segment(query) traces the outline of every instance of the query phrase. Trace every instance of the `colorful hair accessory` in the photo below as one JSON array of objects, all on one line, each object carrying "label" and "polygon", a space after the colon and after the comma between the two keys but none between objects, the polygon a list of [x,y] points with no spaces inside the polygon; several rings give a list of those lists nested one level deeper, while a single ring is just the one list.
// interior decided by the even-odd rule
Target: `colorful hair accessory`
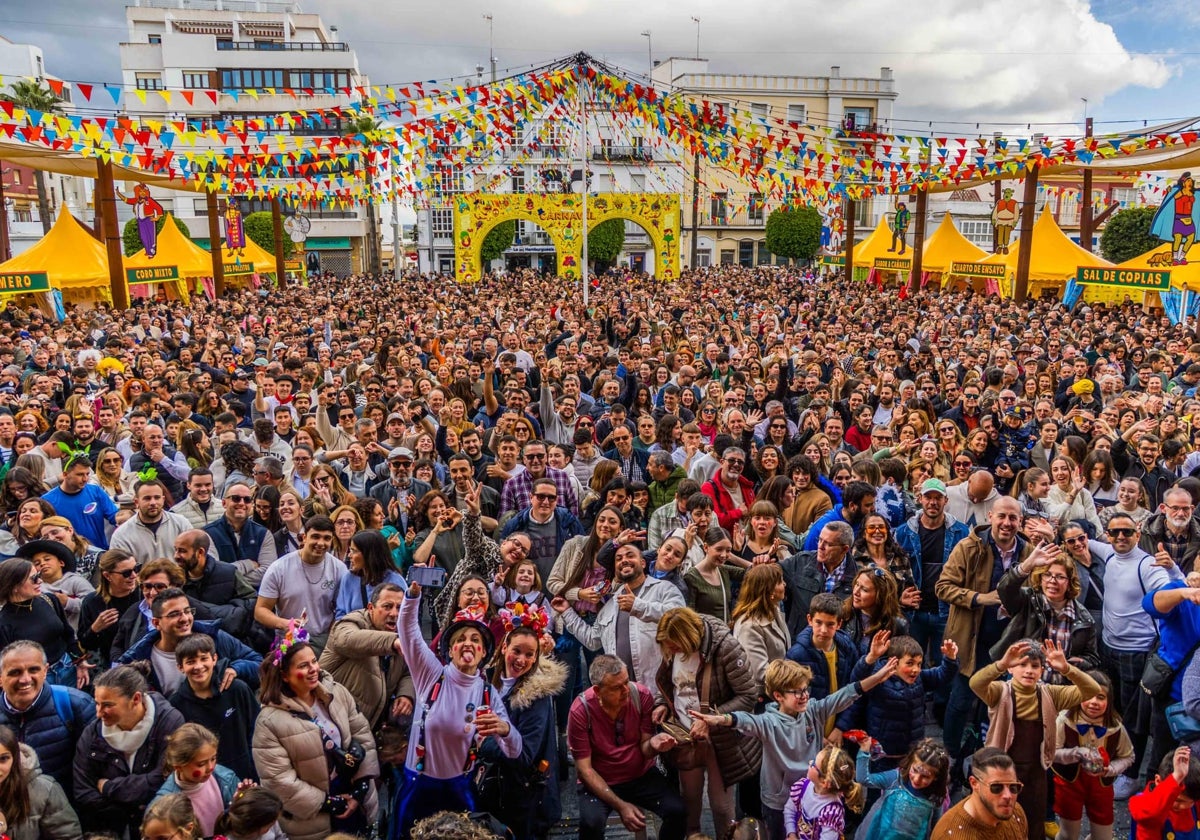
[{"label": "colorful hair accessory", "polygon": [[534,631],[539,636],[543,634],[550,623],[549,616],[545,608],[519,601],[509,603],[497,612],[507,634],[520,627],[525,627]]},{"label": "colorful hair accessory", "polygon": [[273,643],[270,655],[274,666],[279,667],[289,650],[298,645],[305,644],[310,641],[309,635],[302,624],[293,619],[289,621],[288,630]]},{"label": "colorful hair accessory", "polygon": [[125,373],[125,365],[117,359],[112,357],[104,357],[97,365],[97,372],[104,376],[107,376],[113,373]]},{"label": "colorful hair accessory", "polygon": [[137,479],[140,482],[148,482],[157,480],[158,470],[153,466],[148,464],[136,473]]}]

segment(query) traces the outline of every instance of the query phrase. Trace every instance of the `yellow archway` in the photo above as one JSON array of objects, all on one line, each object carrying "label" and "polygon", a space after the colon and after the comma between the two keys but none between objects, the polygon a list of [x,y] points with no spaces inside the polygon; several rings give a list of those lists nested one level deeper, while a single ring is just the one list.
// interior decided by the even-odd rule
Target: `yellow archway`
[{"label": "yellow archway", "polygon": [[[532,221],[546,232],[556,248],[559,276],[567,281],[579,279],[582,256],[582,204],[580,196],[569,194],[510,194],[494,195],[471,193],[458,196],[455,206],[454,223],[456,277],[459,282],[477,282],[482,276],[481,247],[486,234],[500,222],[512,220]],[[629,193],[601,193],[588,196],[588,230],[601,222],[616,218],[627,219],[640,225],[649,235],[655,251],[654,276],[660,280],[674,280],[679,272],[679,196],[663,194]]]}]

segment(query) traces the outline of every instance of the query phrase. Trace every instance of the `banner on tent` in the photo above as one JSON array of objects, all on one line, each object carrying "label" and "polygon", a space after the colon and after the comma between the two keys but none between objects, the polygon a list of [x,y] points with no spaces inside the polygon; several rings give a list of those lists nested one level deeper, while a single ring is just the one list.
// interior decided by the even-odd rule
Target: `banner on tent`
[{"label": "banner on tent", "polygon": [[965,277],[996,278],[1004,277],[1008,267],[1002,263],[996,263],[992,264],[954,261],[951,265],[951,274]]},{"label": "banner on tent", "polygon": [[844,266],[846,261],[844,254],[839,255],[826,255],[821,257],[821,264],[827,266]]},{"label": "banner on tent", "polygon": [[911,259],[903,258],[877,257],[874,261],[874,268],[880,271],[907,272],[911,270],[912,264]]},{"label": "banner on tent", "polygon": [[304,260],[291,259],[289,260],[285,260],[284,267],[286,272],[291,272],[300,273],[304,272]]},{"label": "banner on tent", "polygon": [[223,263],[223,272],[226,277],[235,276],[242,276],[252,274],[254,270],[254,266],[250,263],[233,262],[233,263]]},{"label": "banner on tent", "polygon": [[1135,269],[1081,267],[1077,269],[1076,281],[1083,285],[1099,285],[1114,286],[1132,289],[1164,291],[1170,288],[1171,272]]},{"label": "banner on tent", "polygon": [[50,288],[47,272],[33,272],[31,273],[0,273],[0,294],[20,294],[32,292],[48,292]]},{"label": "banner on tent", "polygon": [[127,269],[126,274],[128,284],[150,284],[171,281],[180,279],[178,266],[168,265],[150,267]]}]

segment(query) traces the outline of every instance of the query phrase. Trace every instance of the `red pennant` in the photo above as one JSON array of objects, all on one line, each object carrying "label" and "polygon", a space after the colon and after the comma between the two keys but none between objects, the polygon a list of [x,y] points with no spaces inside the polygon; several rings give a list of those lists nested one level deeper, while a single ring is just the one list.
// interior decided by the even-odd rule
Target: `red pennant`
[{"label": "red pennant", "polygon": [[188,105],[194,104],[194,92],[189,90],[184,90],[180,92]]},{"label": "red pennant", "polygon": [[93,88],[92,84],[76,83],[76,88],[83,96],[86,101],[90,101],[91,95]]}]

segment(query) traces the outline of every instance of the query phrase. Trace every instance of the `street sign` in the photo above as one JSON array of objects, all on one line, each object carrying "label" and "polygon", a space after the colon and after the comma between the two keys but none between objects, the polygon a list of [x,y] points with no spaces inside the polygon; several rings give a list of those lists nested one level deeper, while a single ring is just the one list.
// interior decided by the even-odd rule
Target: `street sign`
[{"label": "street sign", "polygon": [[1002,263],[957,262],[951,264],[951,274],[960,276],[986,278],[1003,278],[1006,274],[1008,267]]},{"label": "street sign", "polygon": [[1076,281],[1082,285],[1096,285],[1115,286],[1144,291],[1148,290],[1163,291],[1170,289],[1171,271],[1160,271],[1136,269],[1081,267],[1077,269]]},{"label": "street sign", "polygon": [[36,292],[45,292],[50,290],[47,272],[33,272],[31,273],[0,273],[0,294],[18,294]]},{"label": "street sign", "polygon": [[149,284],[165,282],[179,279],[179,271],[177,266],[170,265],[166,266],[160,266],[126,269],[127,280],[128,284]]}]

